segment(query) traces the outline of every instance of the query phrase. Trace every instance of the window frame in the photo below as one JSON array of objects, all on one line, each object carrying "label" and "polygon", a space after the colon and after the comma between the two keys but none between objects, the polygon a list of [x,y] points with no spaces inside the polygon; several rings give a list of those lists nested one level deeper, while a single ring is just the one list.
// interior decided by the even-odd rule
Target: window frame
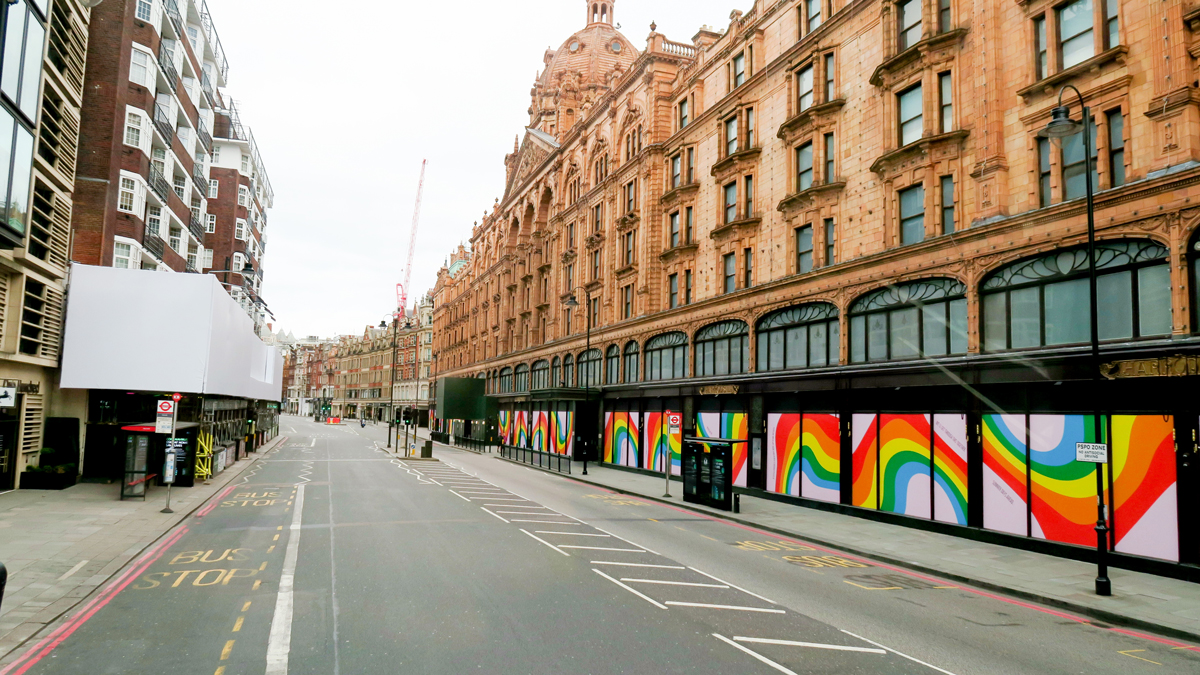
[{"label": "window frame", "polygon": [[[777,309],[761,317],[755,324],[756,363],[755,372],[771,372],[836,366],[840,365],[840,317],[836,306],[827,302],[810,302]],[[814,363],[813,343],[818,334],[825,343],[824,363]],[[802,348],[804,358],[789,359],[790,347]],[[802,347],[796,339],[789,339],[794,331],[803,331],[804,338]],[[779,366],[772,366],[775,347],[783,350],[777,360]]]},{"label": "window frame", "polygon": [[[644,348],[645,356],[645,363],[644,382],[681,379],[688,378],[689,340],[687,334],[677,331],[672,331],[653,336],[647,340]],[[670,377],[663,377],[664,372],[663,365],[670,363]]]},{"label": "window frame", "polygon": [[[847,313],[850,329],[850,363],[875,363],[962,356],[967,353],[967,297],[967,286],[960,281],[947,277],[932,277],[884,287],[855,298]],[[916,351],[914,355],[897,357],[892,354],[893,343],[892,314],[915,309],[916,329]],[[927,314],[924,308],[934,304],[944,304],[945,352],[941,354],[927,354],[924,325]],[[872,318],[883,314],[884,326],[884,358],[872,358],[871,339],[869,323]],[[955,350],[954,323],[956,319],[956,308],[960,308],[962,324],[961,350]],[[876,303],[876,299],[883,301],[890,295],[896,300],[888,304]],[[863,359],[855,355],[861,346]],[[865,307],[873,303],[876,307]]]},{"label": "window frame", "polygon": [[[923,183],[917,183],[896,191],[897,207],[897,227],[899,246],[905,246],[922,242],[926,239],[927,229],[925,220],[926,214],[926,195]],[[910,212],[906,215],[905,206],[905,195],[920,194],[919,202],[921,206],[919,212]],[[910,240],[906,235],[909,226],[919,217],[920,223],[919,238]],[[914,228],[913,233],[919,232]]]},{"label": "window frame", "polygon": [[748,324],[740,319],[733,319],[709,324],[697,330],[692,340],[694,352],[695,377],[714,377],[744,374],[750,372],[749,340],[750,332]]},{"label": "window frame", "polygon": [[814,241],[812,224],[810,223],[795,228],[794,233],[796,274],[803,274],[815,270],[814,259]]},{"label": "window frame", "polygon": [[[897,139],[901,148],[913,143],[918,142],[924,135],[923,104],[923,83],[919,81],[896,93],[897,115]],[[915,93],[917,103],[917,114],[904,118],[904,110],[905,98]],[[916,123],[917,135],[906,141],[906,129],[914,123]]]},{"label": "window frame", "polygon": [[723,285],[722,283],[723,294],[735,293],[737,289],[737,276],[736,253],[730,252],[722,256],[723,274]]}]

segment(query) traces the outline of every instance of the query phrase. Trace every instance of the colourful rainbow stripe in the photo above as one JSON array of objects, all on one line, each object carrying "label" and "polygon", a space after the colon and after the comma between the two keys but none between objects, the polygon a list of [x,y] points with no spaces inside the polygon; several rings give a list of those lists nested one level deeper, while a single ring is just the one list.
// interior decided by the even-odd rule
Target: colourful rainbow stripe
[{"label": "colourful rainbow stripe", "polygon": [[639,436],[639,427],[641,414],[637,412],[630,412],[626,414],[626,432],[622,440],[623,444],[623,456],[624,464],[631,467],[637,467],[640,457]]},{"label": "colourful rainbow stripe", "polygon": [[920,414],[885,414],[880,417],[880,438],[879,451],[881,470],[881,510],[922,518],[930,518],[932,513],[929,486],[931,458],[930,445],[931,432],[929,416]]},{"label": "colourful rainbow stripe", "polygon": [[967,525],[967,432],[965,415],[945,415],[939,414],[934,416],[934,480],[935,488],[934,517],[939,521],[962,525]]},{"label": "colourful rainbow stripe", "polygon": [[1179,561],[1177,500],[1176,493],[1176,460],[1174,446],[1174,418],[1166,415],[1120,416],[1115,414],[1112,418],[1113,513],[1113,524],[1117,551],[1175,561]]},{"label": "colourful rainbow stripe", "polygon": [[667,440],[665,432],[665,414],[661,412],[647,412],[645,420],[646,442],[644,446],[644,456],[642,460],[643,467],[656,471],[663,471],[662,461],[667,448]]},{"label": "colourful rainbow stripe", "polygon": [[533,412],[532,439],[532,448],[537,451],[544,452],[548,451],[549,435],[549,416],[547,411],[539,410]]},{"label": "colourful rainbow stripe", "polygon": [[617,455],[614,413],[605,411],[604,416],[605,421],[604,428],[604,441],[602,462],[611,464],[614,463],[614,456]]},{"label": "colourful rainbow stripe", "polygon": [[841,495],[840,474],[841,447],[840,436],[840,420],[837,414],[807,413],[803,415],[802,432],[801,462],[802,466],[800,494],[805,497],[825,502],[838,503]]},{"label": "colourful rainbow stripe", "polygon": [[552,435],[554,445],[553,452],[563,455],[570,455],[573,445],[573,436],[574,432],[573,425],[574,412],[566,411],[557,411],[552,413],[554,422],[553,437]]},{"label": "colourful rainbow stripe", "polygon": [[767,489],[774,493],[793,496],[800,496],[801,416],[797,413],[769,413],[768,418]]},{"label": "colourful rainbow stripe", "polygon": [[520,447],[529,448],[529,427],[528,412],[523,410],[514,411],[514,418],[516,445]]},{"label": "colourful rainbow stripe", "polygon": [[[713,412],[703,412],[697,414],[697,436],[703,438],[748,439],[748,425],[746,413],[734,412],[717,413]],[[748,455],[748,443],[738,443],[732,445],[733,479],[733,486],[746,486],[746,463]],[[705,451],[712,450],[706,446]]]},{"label": "colourful rainbow stripe", "polygon": [[1059,542],[1090,546],[1095,546],[1096,492],[1095,464],[1075,461],[1075,443],[1080,442],[1096,442],[1092,415],[1030,415],[1031,505],[1033,536]]},{"label": "colourful rainbow stripe", "polygon": [[869,414],[854,414],[852,420],[854,442],[852,456],[852,504],[859,507],[874,509],[878,508],[877,472],[878,450],[877,415]]},{"label": "colourful rainbow stripe", "polygon": [[505,445],[512,445],[512,417],[510,412],[502,409],[498,414],[498,427],[501,443]]},{"label": "colourful rainbow stripe", "polygon": [[983,499],[985,528],[1024,536],[1028,534],[1027,519],[1027,467],[1026,420],[1024,415],[1009,415],[985,414],[982,421],[983,435],[984,489]]},{"label": "colourful rainbow stripe", "polygon": [[614,464],[636,467],[638,450],[637,433],[638,413],[622,412],[605,412],[604,462]]}]

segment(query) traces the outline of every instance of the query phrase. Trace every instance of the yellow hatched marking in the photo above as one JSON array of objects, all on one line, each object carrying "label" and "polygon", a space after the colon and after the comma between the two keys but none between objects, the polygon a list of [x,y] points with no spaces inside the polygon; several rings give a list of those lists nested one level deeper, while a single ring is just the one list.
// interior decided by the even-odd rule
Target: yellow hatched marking
[{"label": "yellow hatched marking", "polygon": [[240,616],[236,619],[232,632],[240,632],[244,621],[244,617]]},{"label": "yellow hatched marking", "polygon": [[245,612],[248,610],[252,603],[252,601],[246,601],[243,606],[241,612]]},{"label": "yellow hatched marking", "polygon": [[228,640],[225,645],[221,653],[220,660],[226,660],[228,659],[234,644],[236,640]]},{"label": "yellow hatched marking", "polygon": [[1120,654],[1157,665],[1162,665],[1161,663],[1144,658],[1134,655],[1136,653],[1144,652],[1147,650],[1141,649],[1137,649],[1135,650],[1131,650],[1119,651]]}]

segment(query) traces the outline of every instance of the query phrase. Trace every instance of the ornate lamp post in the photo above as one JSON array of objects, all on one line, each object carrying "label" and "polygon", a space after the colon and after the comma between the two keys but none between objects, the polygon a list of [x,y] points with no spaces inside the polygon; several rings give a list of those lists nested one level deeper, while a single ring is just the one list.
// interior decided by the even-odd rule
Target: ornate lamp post
[{"label": "ornate lamp post", "polygon": [[[578,286],[571,289],[571,295],[562,303],[568,307],[579,307],[574,291],[583,290],[585,294],[585,306],[586,322],[585,355],[588,359],[587,366],[587,378],[585,382],[585,403],[590,403],[590,382],[592,378],[592,363],[590,345],[590,332],[592,325],[590,293],[585,286]],[[582,475],[587,475],[587,462],[591,447],[584,454]],[[576,367],[578,368],[578,361]]]}]

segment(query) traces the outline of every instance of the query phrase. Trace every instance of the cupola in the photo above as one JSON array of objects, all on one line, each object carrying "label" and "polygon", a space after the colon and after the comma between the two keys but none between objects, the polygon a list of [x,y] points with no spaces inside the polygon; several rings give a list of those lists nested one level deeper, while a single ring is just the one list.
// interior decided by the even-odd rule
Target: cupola
[{"label": "cupola", "polygon": [[587,9],[588,25],[596,24],[600,23],[612,26],[614,22],[614,8],[615,0],[587,0]]}]

